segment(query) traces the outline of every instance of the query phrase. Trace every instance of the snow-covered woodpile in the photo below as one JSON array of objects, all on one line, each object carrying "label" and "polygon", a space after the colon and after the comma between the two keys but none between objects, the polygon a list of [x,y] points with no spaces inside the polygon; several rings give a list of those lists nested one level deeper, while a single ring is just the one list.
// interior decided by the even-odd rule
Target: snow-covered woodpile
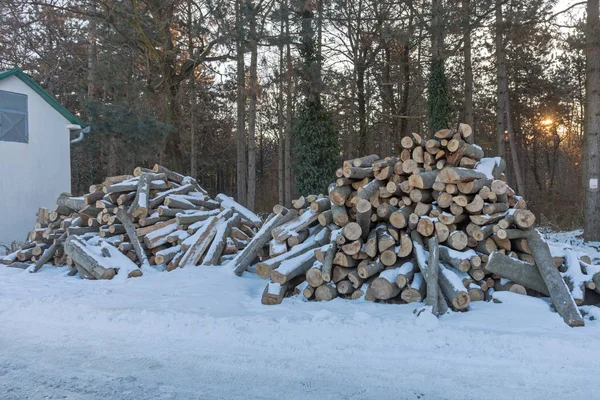
[{"label": "snow-covered woodpile", "polygon": [[133,175],[109,177],[99,185],[92,185],[88,194],[81,197],[73,197],[67,194],[60,195],[55,210],[39,209],[35,228],[22,248],[0,259],[2,263],[12,267],[29,268],[31,272],[37,272],[44,264],[69,265],[72,274],[91,279],[110,279],[117,274],[126,274],[133,277],[142,275],[143,267],[154,265],[167,270],[198,265],[220,265],[228,256],[232,257],[252,239],[257,228],[262,225],[261,219],[226,195],[219,194],[212,200],[203,188],[194,180],[156,164],[153,169],[136,168]]},{"label": "snow-covered woodpile", "polygon": [[[585,302],[584,295],[596,289],[596,281],[600,283],[597,267],[589,265],[570,254],[559,254],[555,258],[537,231],[533,229],[535,217],[526,204],[506,183],[504,174],[505,162],[500,158],[485,158],[482,149],[473,142],[473,134],[469,125],[461,124],[455,129],[440,130],[428,141],[416,134],[401,139],[402,151],[399,157],[381,158],[373,155],[346,161],[337,172],[337,181],[330,186],[328,196],[306,196],[295,201],[291,210],[276,205],[271,216],[245,250],[230,262],[238,275],[248,268],[269,281],[262,298],[263,304],[279,304],[285,296],[301,293],[308,299],[327,301],[337,297],[398,303],[425,302],[436,316],[449,308],[467,311],[471,302],[492,299],[494,291],[508,291],[536,296],[551,296],[555,307],[569,326],[583,325],[583,320],[576,305]],[[269,247],[257,259],[258,251],[265,246]]]}]

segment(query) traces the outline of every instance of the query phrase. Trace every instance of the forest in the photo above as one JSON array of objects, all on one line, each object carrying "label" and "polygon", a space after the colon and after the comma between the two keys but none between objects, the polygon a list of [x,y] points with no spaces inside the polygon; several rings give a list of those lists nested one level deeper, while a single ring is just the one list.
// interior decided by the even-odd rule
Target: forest
[{"label": "forest", "polygon": [[[287,205],[300,194],[325,193],[341,161],[374,153],[382,157],[400,154],[400,138],[413,132],[429,138],[437,130],[462,123],[472,126],[476,141],[488,155],[506,157],[508,182],[528,203],[541,225],[569,230],[600,221],[598,193],[586,194],[583,176],[598,176],[600,58],[598,1],[508,0],[104,0],[3,0],[0,15],[0,70],[20,67],[92,128],[83,141],[72,146],[72,193],[85,193],[92,182],[157,162],[196,178],[209,193],[227,193],[254,211],[267,211],[276,203]],[[585,145],[586,130],[595,134]]]}]

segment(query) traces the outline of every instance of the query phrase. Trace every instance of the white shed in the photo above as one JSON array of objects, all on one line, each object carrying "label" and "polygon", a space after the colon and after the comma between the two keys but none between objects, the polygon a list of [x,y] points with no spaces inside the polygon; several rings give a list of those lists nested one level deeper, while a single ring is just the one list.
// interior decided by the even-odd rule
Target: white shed
[{"label": "white shed", "polygon": [[28,233],[35,225],[37,211],[39,207],[54,208],[57,197],[63,192],[70,192],[71,185],[70,164],[70,131],[82,129],[83,125],[81,121],[67,110],[27,75],[18,69],[0,72],[0,245],[9,245],[13,240],[24,241]]}]

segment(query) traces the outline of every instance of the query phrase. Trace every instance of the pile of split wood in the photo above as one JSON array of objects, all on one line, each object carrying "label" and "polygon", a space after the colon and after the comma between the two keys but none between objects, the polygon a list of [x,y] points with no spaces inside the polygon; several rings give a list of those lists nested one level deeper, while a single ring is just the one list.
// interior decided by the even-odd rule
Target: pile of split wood
[{"label": "pile of split wood", "polygon": [[551,296],[555,307],[570,326],[583,325],[583,320],[576,305],[585,302],[584,295],[593,291],[600,282],[598,268],[579,259],[567,250],[553,255],[534,227],[535,215],[526,208],[526,202],[507,185],[504,174],[505,162],[500,158],[484,158],[483,150],[472,142],[473,134],[469,125],[461,124],[455,129],[443,129],[427,141],[417,134],[401,139],[402,150],[398,157],[381,158],[373,155],[346,161],[337,172],[337,181],[330,186],[328,196],[308,196],[295,200],[293,210],[276,205],[270,218],[244,250],[231,261],[238,275],[248,269],[271,281],[264,290],[263,304],[279,304],[285,296],[302,292],[307,299],[330,300],[336,297],[405,303],[425,301],[435,314],[444,313],[450,307],[455,310],[468,310],[470,302],[492,299],[494,291],[509,291],[537,296]]},{"label": "pile of split wood", "polygon": [[81,277],[92,279],[110,279],[121,272],[131,276],[141,276],[144,267],[154,265],[169,271],[181,267],[199,265],[218,265],[228,257],[232,257],[252,239],[256,230],[262,225],[261,219],[226,195],[220,194],[214,199],[209,198],[206,191],[194,180],[155,164],[153,169],[136,168],[133,175],[110,177],[100,184],[91,186],[88,194],[81,197],[73,197],[65,193],[58,198],[56,208],[52,211],[40,207],[37,216],[37,223],[22,248],[0,259],[1,263],[14,267],[29,268],[31,272],[37,272],[45,263],[57,266],[69,265],[72,275],[79,273]]}]

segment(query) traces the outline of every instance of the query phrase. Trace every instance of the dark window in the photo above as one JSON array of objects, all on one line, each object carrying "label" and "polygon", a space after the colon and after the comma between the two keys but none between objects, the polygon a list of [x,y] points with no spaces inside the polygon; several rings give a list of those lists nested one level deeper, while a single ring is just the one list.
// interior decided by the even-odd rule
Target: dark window
[{"label": "dark window", "polygon": [[23,143],[28,143],[28,116],[27,95],[0,90],[0,141],[7,141]]}]

